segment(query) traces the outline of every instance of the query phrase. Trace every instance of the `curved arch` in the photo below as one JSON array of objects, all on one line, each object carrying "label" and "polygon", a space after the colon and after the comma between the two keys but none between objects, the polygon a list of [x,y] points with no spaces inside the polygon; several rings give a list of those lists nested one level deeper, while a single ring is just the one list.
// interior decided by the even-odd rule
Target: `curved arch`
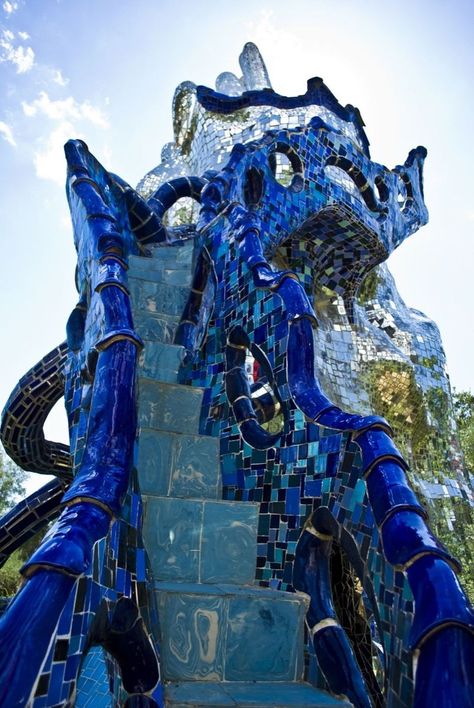
[{"label": "curved arch", "polygon": [[[280,185],[285,186],[296,193],[302,190],[304,185],[304,166],[300,157],[294,148],[284,141],[276,141],[271,147],[268,156],[268,162],[272,173],[275,179]],[[278,154],[285,157],[292,171],[291,178],[289,184],[285,185],[283,181],[277,176],[278,166]]]},{"label": "curved arch", "polygon": [[53,474],[62,479],[68,480],[72,477],[69,446],[46,440],[43,431],[45,420],[55,404],[64,394],[64,386],[63,371],[69,349],[67,343],[63,342],[44,357],[22,377],[13,391],[3,411],[0,432],[0,438],[8,455],[24,470],[46,474]]},{"label": "curved arch", "polygon": [[325,166],[333,166],[338,168],[345,172],[353,181],[357,187],[367,207],[374,212],[379,212],[383,210],[378,204],[373,190],[365,176],[360,169],[355,166],[355,164],[348,159],[338,155],[330,155],[326,161]]},{"label": "curved arch", "polygon": [[200,203],[202,190],[207,183],[205,179],[193,176],[191,177],[182,177],[171,180],[163,184],[147,199],[147,203],[152,209],[159,219],[162,219],[166,211],[172,207],[178,200],[184,197],[188,197],[194,199]]},{"label": "curved arch", "polygon": [[12,553],[45,527],[51,521],[57,517],[61,510],[61,500],[69,484],[61,480],[53,479],[41,488],[21,501],[10,511],[0,519],[0,567],[5,563]]}]

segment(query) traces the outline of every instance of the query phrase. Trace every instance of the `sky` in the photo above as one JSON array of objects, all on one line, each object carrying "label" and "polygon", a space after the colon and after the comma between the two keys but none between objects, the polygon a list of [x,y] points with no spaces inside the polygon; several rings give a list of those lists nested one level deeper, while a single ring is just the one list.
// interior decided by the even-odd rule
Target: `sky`
[{"label": "sky", "polygon": [[[69,138],[83,138],[101,163],[133,185],[160,161],[161,146],[172,139],[171,104],[174,89],[184,79],[212,87],[218,74],[227,70],[239,74],[238,57],[245,42],[255,41],[265,59],[274,90],[290,96],[305,92],[307,78],[320,75],[341,103],[357,105],[363,115],[374,161],[392,167],[404,161],[410,149],[421,144],[429,149],[425,167],[425,198],[430,214],[430,223],[403,243],[388,261],[404,301],[433,318],[441,329],[452,384],[459,390],[474,389],[472,305],[474,208],[473,187],[474,43],[472,39],[474,3],[463,0],[385,0],[293,0],[221,2],[185,0],[0,0],[0,288],[1,358],[0,401],[2,408],[19,377],[65,338],[65,323],[77,299],[74,284],[75,254],[64,186],[65,180],[64,142]],[[45,429],[50,439],[67,440],[63,406],[56,406]],[[47,481],[34,474],[30,489]]]}]

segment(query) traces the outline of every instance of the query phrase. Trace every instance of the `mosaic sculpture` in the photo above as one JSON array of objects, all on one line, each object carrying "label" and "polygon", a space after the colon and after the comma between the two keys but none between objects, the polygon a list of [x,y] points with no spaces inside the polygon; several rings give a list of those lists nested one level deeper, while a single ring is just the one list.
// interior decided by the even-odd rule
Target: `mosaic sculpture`
[{"label": "mosaic sculpture", "polygon": [[[468,511],[472,498],[450,415],[450,394],[438,330],[420,313],[404,306],[384,262],[398,245],[427,221],[422,176],[425,148],[412,150],[404,164],[391,170],[372,161],[360,113],[352,106],[341,106],[320,78],[309,80],[306,94],[291,98],[274,93],[257,47],[248,43],[241,56],[242,79],[226,72],[218,77],[215,91],[186,82],[176,89],[173,109],[175,142],[164,147],[161,164],[145,176],[135,190],[101,166],[81,140],[66,143],[67,189],[78,259],[76,280],[80,299],[67,324],[67,339],[21,379],[3,411],[2,440],[9,455],[24,468],[58,477],[2,518],[0,541],[2,560],[53,518],[60,517],[21,571],[26,580],[1,619],[1,705],[226,705],[472,706],[473,614],[458,580],[459,564],[426,524],[440,491]],[[47,413],[64,394],[70,429],[71,449],[45,440],[42,429]]]}]

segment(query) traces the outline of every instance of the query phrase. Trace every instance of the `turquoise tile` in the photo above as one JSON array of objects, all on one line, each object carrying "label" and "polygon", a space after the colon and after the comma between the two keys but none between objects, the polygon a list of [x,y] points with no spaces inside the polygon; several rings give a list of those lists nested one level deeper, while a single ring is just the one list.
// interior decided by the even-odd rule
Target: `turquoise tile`
[{"label": "turquoise tile", "polygon": [[216,583],[223,582],[239,584],[253,583],[255,574],[257,547],[257,530],[258,504],[252,504],[248,502],[205,502],[204,508],[201,558],[201,583]]},{"label": "turquoise tile", "polygon": [[206,499],[220,499],[222,494],[221,487],[221,479],[219,453],[219,441],[213,437],[177,435],[174,441],[170,496],[187,497],[194,497]]},{"label": "turquoise tile", "polygon": [[167,496],[169,492],[172,463],[172,451],[174,439],[174,434],[145,429],[140,431],[136,464],[140,488],[142,494],[161,496]]},{"label": "turquoise tile", "polygon": [[128,263],[129,267],[128,274],[128,278],[143,278],[152,280],[155,275],[161,274],[164,268],[164,263],[161,259],[131,255],[129,258]]},{"label": "turquoise tile", "polygon": [[184,358],[185,352],[184,348],[180,346],[154,341],[144,340],[144,347],[140,354],[138,365],[138,375],[143,376],[170,383],[176,383],[179,369]]},{"label": "turquoise tile", "polygon": [[163,599],[166,594],[173,593],[177,593],[181,595],[187,595],[221,596],[223,597],[232,593],[227,592],[220,586],[214,585],[210,586],[197,582],[186,582],[186,583],[170,581],[155,581],[154,586],[158,597]]},{"label": "turquoise tile", "polygon": [[169,246],[162,246],[158,245],[150,247],[150,252],[153,259],[159,260],[160,262],[173,263],[183,265],[191,265],[193,256],[194,246],[194,242],[190,242],[179,247]]},{"label": "turquoise tile", "polygon": [[198,684],[194,681],[192,682],[178,683],[168,685],[165,689],[166,705],[171,707],[180,708],[186,706],[213,706],[219,708],[229,706],[236,706],[235,702],[225,691],[221,683],[207,682],[202,682]]},{"label": "turquoise tile", "polygon": [[306,683],[274,682],[228,682],[218,683],[205,681],[200,683],[192,682],[173,683],[167,686],[165,692],[167,705],[176,708],[188,706],[207,706],[214,708],[233,706],[260,708],[328,708],[350,708],[351,704],[346,700],[334,697],[329,694]]},{"label": "turquoise tile", "polygon": [[168,285],[183,286],[191,287],[192,279],[193,275],[190,268],[186,268],[170,269],[164,269],[160,278],[160,281]]},{"label": "turquoise tile", "polygon": [[295,683],[263,681],[258,683],[252,682],[225,683],[222,688],[228,696],[232,698],[236,706],[251,706],[255,708],[287,708],[294,706],[300,708],[351,708],[349,701],[339,699],[306,683]]},{"label": "turquoise tile", "polygon": [[139,402],[138,411],[139,425],[143,427],[188,434],[198,434],[202,396],[202,389],[158,382],[144,378],[139,378]]},{"label": "turquoise tile", "polygon": [[154,577],[158,580],[182,581],[196,582],[199,576],[199,556],[203,503],[199,501],[148,496],[144,496],[144,512],[143,533],[144,541],[149,557]]},{"label": "turquoise tile", "polygon": [[135,311],[133,315],[134,326],[136,331],[141,338],[145,340],[159,341],[164,343],[173,344],[175,333],[179,323],[179,317],[175,317],[163,314]]},{"label": "turquoise tile", "polygon": [[172,593],[158,593],[158,607],[162,636],[160,646],[160,660],[164,678],[170,680],[199,680],[220,681],[223,677],[225,628],[226,622],[226,599],[222,597]]},{"label": "turquoise tile", "polygon": [[131,277],[128,282],[132,303],[133,310],[140,310],[151,313],[162,313],[175,316],[180,316],[183,310],[187,300],[189,292],[189,288],[163,284]]},{"label": "turquoise tile", "polygon": [[302,677],[303,661],[303,620],[302,605],[298,602],[287,601],[282,597],[271,600],[267,598],[261,599],[254,597],[250,603],[248,598],[237,597],[229,599],[225,678],[230,681],[243,680],[294,680]]},{"label": "turquoise tile", "polygon": [[136,464],[141,492],[149,495],[209,499],[221,499],[221,491],[219,457],[219,441],[211,437],[186,435],[142,428],[137,446]]}]

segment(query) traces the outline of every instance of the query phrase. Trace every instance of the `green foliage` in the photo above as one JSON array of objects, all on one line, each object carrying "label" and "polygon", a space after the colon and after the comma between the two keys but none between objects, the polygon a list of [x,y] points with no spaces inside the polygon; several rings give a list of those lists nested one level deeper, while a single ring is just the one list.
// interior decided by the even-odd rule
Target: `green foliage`
[{"label": "green foliage", "polygon": [[[0,516],[6,513],[15,505],[19,497],[24,496],[25,492],[25,484],[28,474],[13,463],[6,455],[3,451],[0,451]],[[0,597],[13,595],[17,591],[21,578],[19,574],[19,569],[25,561],[25,554],[30,555],[27,549],[20,549],[15,552],[11,556],[0,570]],[[32,538],[29,543],[31,547]]]},{"label": "green foliage", "polygon": [[0,570],[0,597],[8,597],[13,595],[17,592],[21,579],[19,571],[24,562],[21,553],[21,548],[13,553]]},{"label": "green foliage", "polygon": [[380,280],[377,269],[375,268],[367,274],[359,288],[357,295],[358,300],[362,305],[367,303],[375,298],[377,290],[378,285]]},{"label": "green foliage", "polygon": [[454,391],[453,395],[454,411],[458,428],[459,440],[464,454],[466,466],[469,472],[474,473],[474,395],[468,391]]},{"label": "green foliage", "polygon": [[444,544],[452,555],[461,562],[462,570],[460,581],[470,598],[474,601],[474,584],[473,563],[474,541],[474,520],[472,510],[468,503],[464,500],[452,497],[448,499],[438,499],[429,505],[430,522],[436,535]]},{"label": "green foliage", "polygon": [[47,529],[43,529],[28,540],[18,549],[12,553],[10,557],[0,569],[0,597],[8,597],[16,593],[21,582],[21,577],[19,573],[20,569],[25,562],[29,559],[33,552],[40,544],[44,536]]},{"label": "green foliage", "polygon": [[20,496],[25,495],[25,489],[24,485],[28,477],[28,473],[22,470],[9,459],[3,451],[0,451],[0,515],[2,515],[12,508]]}]

